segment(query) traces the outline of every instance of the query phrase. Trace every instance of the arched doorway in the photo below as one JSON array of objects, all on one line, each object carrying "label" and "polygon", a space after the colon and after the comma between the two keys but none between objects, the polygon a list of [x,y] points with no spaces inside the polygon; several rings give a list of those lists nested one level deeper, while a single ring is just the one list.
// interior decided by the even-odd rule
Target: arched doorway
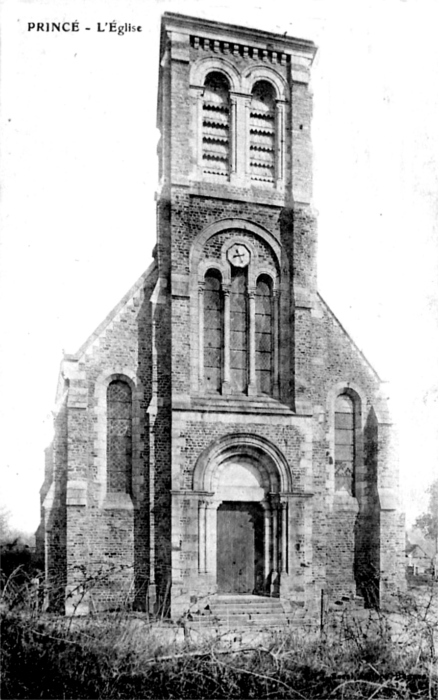
[{"label": "arched doorway", "polygon": [[199,549],[199,574],[204,574],[215,582],[217,592],[231,594],[246,594],[279,595],[280,575],[287,575],[289,568],[289,548],[288,539],[290,512],[289,504],[291,493],[290,471],[286,461],[277,448],[265,439],[252,435],[243,434],[223,437],[208,448],[198,461],[194,475],[194,487],[200,493],[198,529]]}]

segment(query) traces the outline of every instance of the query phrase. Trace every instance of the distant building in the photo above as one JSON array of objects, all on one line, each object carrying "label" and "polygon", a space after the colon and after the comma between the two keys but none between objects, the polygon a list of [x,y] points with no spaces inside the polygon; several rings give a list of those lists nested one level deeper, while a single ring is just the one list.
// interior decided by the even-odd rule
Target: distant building
[{"label": "distant building", "polygon": [[427,573],[434,573],[434,559],[425,552],[419,544],[412,544],[408,542],[406,548],[406,565],[408,574],[419,575]]},{"label": "distant building", "polygon": [[[313,607],[322,596],[361,595],[376,604],[403,584],[404,522],[398,507],[398,472],[391,446],[392,428],[380,379],[317,291],[316,258],[317,239],[316,220],[311,204],[312,169],[310,68],[317,48],[311,41],[167,13],[162,18],[159,64],[158,125],[161,132],[155,261],[77,353],[63,358],[58,391],[55,440],[47,455],[39,541],[44,541],[47,579],[52,589],[52,604],[63,605],[67,594],[67,609],[114,606],[125,600],[154,609],[167,606],[176,617],[198,598],[224,593],[281,597],[298,606]],[[131,252],[124,248],[121,231],[120,266]],[[146,66],[143,89],[148,90]]]}]

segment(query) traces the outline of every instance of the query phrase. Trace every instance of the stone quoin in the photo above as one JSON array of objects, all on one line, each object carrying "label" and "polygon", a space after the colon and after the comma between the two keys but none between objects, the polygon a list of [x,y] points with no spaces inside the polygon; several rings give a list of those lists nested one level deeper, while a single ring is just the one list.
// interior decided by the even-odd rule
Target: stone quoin
[{"label": "stone quoin", "polygon": [[403,582],[404,520],[398,506],[398,471],[384,385],[317,291],[316,261],[317,229],[312,202],[312,93],[308,82],[316,48],[312,41],[168,13],[162,17],[158,91],[159,187],[157,198],[157,240],[153,263],[75,355],[64,355],[59,380],[53,444],[47,449],[45,479],[41,490],[42,518],[37,540],[45,555],[49,607],[72,613],[115,608],[124,603],[178,617],[195,601],[220,593],[277,597],[315,611],[321,598],[361,595],[369,606],[382,604]]}]

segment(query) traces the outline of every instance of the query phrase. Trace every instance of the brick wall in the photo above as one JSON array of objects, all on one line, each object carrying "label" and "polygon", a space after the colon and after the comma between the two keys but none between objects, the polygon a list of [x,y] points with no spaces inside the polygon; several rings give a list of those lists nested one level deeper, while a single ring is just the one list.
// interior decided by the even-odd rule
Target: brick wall
[{"label": "brick wall", "polygon": [[54,421],[55,433],[51,453],[51,462],[47,476],[52,479],[49,488],[47,480],[42,494],[44,498],[42,507],[43,518],[47,597],[46,604],[50,610],[62,611],[64,607],[64,593],[67,582],[66,521],[66,489],[67,467],[67,398],[65,395],[58,404]]},{"label": "brick wall", "polygon": [[[155,262],[75,356],[66,356],[62,366],[67,385],[61,389],[55,437],[42,492],[48,579],[66,586],[69,610],[117,606],[128,599],[141,607],[183,609],[193,591],[208,593],[216,585],[208,573],[199,571],[199,522],[205,496],[193,492],[194,469],[208,448],[227,437],[243,433],[265,441],[285,459],[291,474],[289,549],[292,570],[282,577],[282,594],[306,605],[324,589],[332,596],[359,593],[374,604],[401,585],[404,526],[397,509],[397,467],[389,420],[378,377],[316,291],[317,225],[311,205],[312,179],[311,121],[312,95],[308,82],[313,45],[283,37],[266,36],[266,49],[260,34],[224,40],[228,28],[222,26],[220,38],[204,38],[205,26],[189,31],[182,18],[164,19],[159,91],[160,163],[160,193],[157,204],[157,241]],[[197,376],[199,344],[197,265],[202,259],[219,257],[222,244],[238,230],[279,279],[279,400],[274,406],[258,397],[254,405],[223,395],[214,403],[206,399]],[[199,108],[204,66],[225,71],[233,85],[233,130],[229,179],[203,177],[199,159]],[[284,144],[277,149],[277,183],[253,184],[245,162],[248,146],[245,99],[250,98],[253,79],[270,79],[278,94],[277,126],[284,120]],[[114,379],[128,382],[132,393],[132,487],[109,493],[106,472],[106,390]],[[353,397],[357,420],[354,494],[335,488],[334,411],[336,396],[345,390]],[[221,222],[232,222],[221,230]]]}]

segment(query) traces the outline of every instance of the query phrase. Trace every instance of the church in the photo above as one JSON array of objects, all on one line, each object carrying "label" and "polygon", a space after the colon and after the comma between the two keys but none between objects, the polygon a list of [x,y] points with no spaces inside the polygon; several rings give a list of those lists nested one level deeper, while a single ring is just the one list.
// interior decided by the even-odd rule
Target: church
[{"label": "church", "polygon": [[380,606],[403,585],[404,521],[399,508],[397,463],[387,402],[379,377],[318,292],[316,274],[317,224],[312,204],[311,67],[317,49],[312,41],[170,13],[162,16],[157,121],[161,136],[158,151],[157,237],[153,263],[76,353],[64,355],[58,383],[54,441],[47,450],[38,541],[44,549],[49,608],[71,613],[110,609],[126,604],[178,618],[195,603],[219,596],[256,596],[282,599],[293,606],[315,611],[321,598],[363,599],[365,606]]}]

